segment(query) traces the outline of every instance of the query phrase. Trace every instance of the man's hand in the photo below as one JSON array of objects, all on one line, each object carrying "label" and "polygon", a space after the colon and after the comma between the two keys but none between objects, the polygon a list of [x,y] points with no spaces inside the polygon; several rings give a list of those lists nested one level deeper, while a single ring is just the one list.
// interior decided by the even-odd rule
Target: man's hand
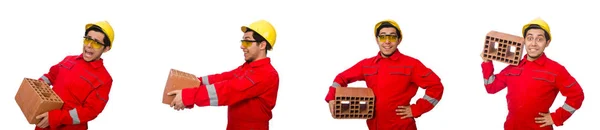
[{"label": "man's hand", "polygon": [[46,112],[44,113],[37,116],[36,115],[36,119],[40,119],[40,121],[37,125],[36,123],[36,126],[41,128],[45,128],[49,126],[48,117],[48,112]]},{"label": "man's hand", "polygon": [[182,97],[181,92],[183,91],[179,90],[175,90],[170,92],[166,95],[170,95],[169,96],[175,95],[175,97],[170,105],[172,107],[176,110],[179,111],[179,110],[183,110],[185,107],[182,101]]},{"label": "man's hand", "polygon": [[398,110],[397,108],[396,111],[397,115],[402,116],[401,119],[410,118],[412,118],[413,117],[411,107],[409,106],[398,106]]},{"label": "man's hand", "polygon": [[538,114],[542,117],[536,117],[535,120],[536,120],[535,122],[539,124],[543,124],[541,125],[540,126],[540,127],[544,127],[553,125],[554,124],[551,116],[550,113],[540,113]]},{"label": "man's hand", "polygon": [[483,51],[480,55],[481,59],[482,57],[483,62],[489,62],[490,60],[485,57],[484,58],[484,54]]},{"label": "man's hand", "polygon": [[334,110],[335,106],[335,101],[334,100],[330,100],[329,103],[329,107],[331,115],[331,116],[335,118]]}]

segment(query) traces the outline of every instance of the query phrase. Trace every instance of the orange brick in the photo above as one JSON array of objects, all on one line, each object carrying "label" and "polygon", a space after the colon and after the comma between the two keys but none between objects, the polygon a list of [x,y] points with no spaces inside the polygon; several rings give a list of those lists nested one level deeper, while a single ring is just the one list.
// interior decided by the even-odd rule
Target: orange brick
[{"label": "orange brick", "polygon": [[36,124],[41,120],[35,119],[36,116],[48,111],[57,109],[61,109],[63,105],[63,101],[60,98],[45,82],[34,79],[28,78],[24,78],[20,87],[15,97],[17,103],[23,113],[29,124]]},{"label": "orange brick", "polygon": [[369,119],[373,117],[374,113],[374,107],[375,97],[373,92],[371,88],[348,87],[340,87],[336,89],[334,111],[334,119]]},{"label": "orange brick", "polygon": [[171,91],[184,89],[185,88],[197,87],[200,85],[200,81],[198,79],[195,75],[178,70],[174,69],[171,69],[166,84],[163,94],[163,96],[162,103],[167,104],[171,104],[174,98],[174,96],[168,96],[167,93]]},{"label": "orange brick", "polygon": [[[523,56],[524,44],[524,38],[518,36],[500,32],[494,31],[490,31],[486,36],[483,55],[487,60],[493,60],[505,63],[512,65],[518,65],[521,60]],[[510,50],[514,47],[514,51]]]}]

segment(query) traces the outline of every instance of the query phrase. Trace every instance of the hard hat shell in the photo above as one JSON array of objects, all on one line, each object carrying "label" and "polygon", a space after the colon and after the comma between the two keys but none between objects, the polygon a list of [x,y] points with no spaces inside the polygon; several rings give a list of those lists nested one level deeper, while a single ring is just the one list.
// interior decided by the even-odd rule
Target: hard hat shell
[{"label": "hard hat shell", "polygon": [[94,25],[98,26],[106,35],[106,38],[109,38],[110,44],[109,48],[110,47],[112,48],[113,43],[114,45],[114,32],[112,26],[107,22],[109,21],[101,21],[94,23],[90,23],[85,26],[85,28],[86,30],[90,28]]},{"label": "hard hat shell", "polygon": [[247,26],[242,26],[241,29],[242,32],[246,32],[249,29],[253,30],[256,33],[265,38],[269,45],[270,44],[271,45],[271,49],[273,49],[276,42],[276,38],[277,34],[275,29],[273,25],[269,22],[265,20],[259,20],[257,21],[256,21]]},{"label": "hard hat shell", "polygon": [[522,29],[523,37],[525,37],[526,33],[525,31],[532,25],[537,25],[541,27],[548,35],[549,39],[547,40],[551,40],[552,37],[551,34],[549,25],[542,19],[541,18],[537,18],[524,25]]},{"label": "hard hat shell", "polygon": [[397,29],[398,29],[400,37],[404,36],[402,34],[402,32],[400,26],[395,21],[390,19],[386,19],[386,20],[381,21],[376,24],[374,28],[374,33],[376,37],[377,35],[378,29],[383,23],[387,22],[391,24]]}]

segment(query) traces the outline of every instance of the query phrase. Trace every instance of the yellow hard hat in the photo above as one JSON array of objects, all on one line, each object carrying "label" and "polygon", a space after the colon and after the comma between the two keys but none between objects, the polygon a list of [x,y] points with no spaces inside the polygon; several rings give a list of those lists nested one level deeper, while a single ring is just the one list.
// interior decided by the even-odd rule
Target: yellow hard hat
[{"label": "yellow hard hat", "polygon": [[106,35],[107,38],[109,38],[111,50],[112,48],[114,37],[114,32],[112,27],[111,26],[108,22],[109,21],[101,21],[94,23],[90,23],[85,26],[85,28],[86,30],[90,28],[94,25],[98,26]]},{"label": "yellow hard hat", "polygon": [[523,26],[522,31],[524,38],[526,33],[527,32],[525,32],[527,28],[528,28],[532,25],[537,25],[541,27],[548,35],[549,39],[547,40],[551,40],[552,37],[551,36],[550,28],[548,24],[542,19],[541,18],[537,18],[531,21],[527,24]]},{"label": "yellow hard hat", "polygon": [[389,22],[391,24],[397,29],[398,29],[399,32],[398,32],[401,38],[403,36],[402,33],[402,32],[399,25],[393,20],[389,19],[388,19],[381,21],[376,24],[374,30],[375,36],[379,35],[377,33],[378,29],[381,25],[382,24],[385,22]]},{"label": "yellow hard hat", "polygon": [[273,49],[276,42],[276,38],[277,34],[275,29],[270,22],[269,22],[265,20],[259,20],[252,23],[248,26],[242,26],[241,29],[242,32],[246,32],[248,28],[249,29],[253,30],[256,33],[265,38],[268,43],[269,44],[271,45],[271,49]]}]

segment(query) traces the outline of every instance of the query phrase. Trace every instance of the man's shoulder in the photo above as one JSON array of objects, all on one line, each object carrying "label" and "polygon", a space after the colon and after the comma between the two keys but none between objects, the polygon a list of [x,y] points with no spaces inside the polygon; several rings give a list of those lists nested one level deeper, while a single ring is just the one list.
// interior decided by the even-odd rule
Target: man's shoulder
[{"label": "man's shoulder", "polygon": [[558,73],[562,71],[566,71],[566,69],[563,65],[556,61],[549,58],[547,58],[547,60],[545,64],[546,64],[547,68],[551,69],[555,72]]}]

